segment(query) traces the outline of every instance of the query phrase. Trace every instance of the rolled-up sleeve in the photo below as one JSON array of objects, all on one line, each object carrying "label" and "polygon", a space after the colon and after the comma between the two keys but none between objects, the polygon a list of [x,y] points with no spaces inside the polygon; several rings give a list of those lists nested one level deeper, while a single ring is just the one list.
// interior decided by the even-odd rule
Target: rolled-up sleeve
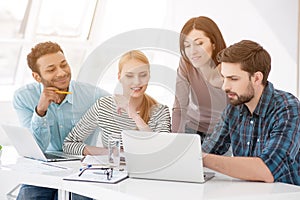
[{"label": "rolled-up sleeve", "polygon": [[[270,134],[270,139],[266,144],[262,152],[259,156],[264,162],[267,166],[273,175],[275,182],[283,176],[290,176],[287,174],[291,173],[292,166],[295,166],[295,162],[300,162],[296,160],[299,153],[300,145],[300,139],[299,109],[299,105],[295,104],[296,103],[285,106],[287,107],[281,107],[280,111],[276,112],[279,114],[275,118],[276,123],[275,126]],[[295,170],[299,170],[299,167]]]}]

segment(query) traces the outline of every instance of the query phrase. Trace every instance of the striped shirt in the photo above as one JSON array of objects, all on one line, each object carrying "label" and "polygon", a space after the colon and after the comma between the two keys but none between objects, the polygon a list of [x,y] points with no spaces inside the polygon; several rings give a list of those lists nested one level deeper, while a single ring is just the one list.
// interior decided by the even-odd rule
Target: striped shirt
[{"label": "striped shirt", "polygon": [[259,102],[252,115],[245,105],[235,106],[229,105],[222,114],[222,118],[220,122],[216,127],[213,134],[209,137],[206,137],[202,146],[203,151],[221,155],[225,153],[231,144],[234,156],[255,157],[261,158],[267,166],[273,175],[275,182],[283,182],[298,185],[300,185],[300,122],[299,118],[300,108],[299,100],[291,94],[278,90],[274,89],[273,84],[269,82],[264,90]]},{"label": "striped shirt", "polygon": [[[95,130],[95,129],[100,128],[102,131],[102,144],[106,147],[108,142],[108,138],[121,139],[121,134],[122,130],[130,130],[137,129],[135,122],[130,118],[126,112],[122,112],[120,115],[117,111],[117,106],[112,96],[109,96],[98,99],[93,106],[89,109],[72,130],[66,138],[64,142],[63,149],[65,152],[73,154],[78,154],[82,155],[84,147],[87,146],[83,142],[85,138]],[[149,120],[148,125],[153,132],[170,132],[171,127],[170,118],[170,114],[169,109],[166,105],[156,104],[151,109],[150,119]],[[122,140],[121,143],[122,146]]]}]

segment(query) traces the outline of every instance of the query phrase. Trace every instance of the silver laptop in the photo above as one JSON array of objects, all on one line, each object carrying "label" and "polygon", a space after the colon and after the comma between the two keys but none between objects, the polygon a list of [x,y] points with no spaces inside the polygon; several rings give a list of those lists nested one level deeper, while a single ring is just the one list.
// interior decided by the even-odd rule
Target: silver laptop
[{"label": "silver laptop", "polygon": [[170,133],[161,133],[145,132],[130,130],[126,130],[122,132],[122,139],[125,156],[126,166],[130,178],[137,178],[161,180],[180,181],[198,183],[203,183],[215,176],[213,172],[205,172],[204,174],[203,168],[201,147],[200,136],[196,134]]},{"label": "silver laptop", "polygon": [[1,126],[4,131],[7,135],[11,142],[14,146],[19,154],[20,155],[24,157],[43,161],[48,162],[64,161],[75,160],[80,160],[82,156],[69,155],[59,151],[47,152],[44,153],[40,148],[37,143],[33,135],[30,131],[30,130],[24,127],[16,126],[11,125],[1,124]]}]

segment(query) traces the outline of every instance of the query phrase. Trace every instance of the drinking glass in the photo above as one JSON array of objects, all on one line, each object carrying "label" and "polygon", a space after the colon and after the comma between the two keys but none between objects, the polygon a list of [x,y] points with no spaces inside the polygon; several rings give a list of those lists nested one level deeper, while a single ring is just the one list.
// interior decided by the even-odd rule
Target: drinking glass
[{"label": "drinking glass", "polygon": [[118,139],[113,138],[109,138],[108,141],[108,162],[110,166],[118,170],[120,166],[120,140]]}]

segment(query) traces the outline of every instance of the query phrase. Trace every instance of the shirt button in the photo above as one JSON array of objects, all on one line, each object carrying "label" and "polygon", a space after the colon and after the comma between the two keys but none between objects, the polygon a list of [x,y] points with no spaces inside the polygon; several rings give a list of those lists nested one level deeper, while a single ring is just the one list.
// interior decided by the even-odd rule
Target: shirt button
[{"label": "shirt button", "polygon": [[248,140],[247,145],[250,145],[250,142]]},{"label": "shirt button", "polygon": [[250,124],[253,124],[253,120],[252,121],[251,119]]},{"label": "shirt button", "polygon": [[257,139],[257,142],[260,142],[260,139]]}]

